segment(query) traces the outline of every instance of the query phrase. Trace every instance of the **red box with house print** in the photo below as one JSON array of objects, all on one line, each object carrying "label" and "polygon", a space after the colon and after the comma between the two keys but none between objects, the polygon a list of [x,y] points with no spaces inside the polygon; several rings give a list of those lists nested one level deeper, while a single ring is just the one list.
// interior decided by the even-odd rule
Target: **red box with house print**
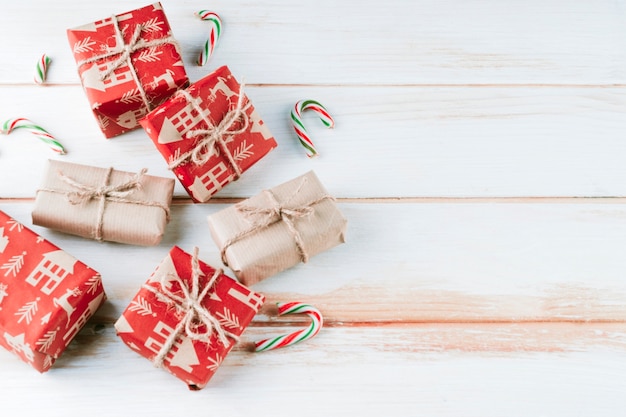
[{"label": "red box with house print", "polygon": [[[197,265],[201,272],[197,274],[197,298],[185,293],[193,293],[193,256],[175,246],[136,295],[115,325],[118,334],[129,347],[187,383],[190,389],[200,389],[206,385],[264,302],[265,297],[253,291],[201,261]],[[185,320],[189,320],[190,327],[205,339],[195,341],[186,331]],[[211,329],[205,324],[208,320],[213,323]],[[221,330],[223,337],[218,336]]]},{"label": "red box with house print", "polygon": [[[241,87],[228,68],[223,66],[190,86],[184,91],[179,92],[145,117],[140,122],[156,146],[193,200],[197,202],[206,202],[214,194],[247,170],[278,145],[245,93],[239,103]],[[241,109],[240,118],[236,114],[237,109]]]},{"label": "red box with house print", "polygon": [[[139,127],[138,120],[169,97],[178,89],[187,86],[189,82],[183,64],[179,47],[173,37],[165,14],[159,2],[148,6],[71,29],[67,31],[68,38],[78,69],[82,84],[93,112],[105,136],[110,138]],[[130,50],[130,54],[124,55],[126,47]]]},{"label": "red box with house print", "polygon": [[106,298],[101,282],[100,276],[97,272],[24,226],[0,210],[0,345],[13,352],[40,372],[47,371]]}]

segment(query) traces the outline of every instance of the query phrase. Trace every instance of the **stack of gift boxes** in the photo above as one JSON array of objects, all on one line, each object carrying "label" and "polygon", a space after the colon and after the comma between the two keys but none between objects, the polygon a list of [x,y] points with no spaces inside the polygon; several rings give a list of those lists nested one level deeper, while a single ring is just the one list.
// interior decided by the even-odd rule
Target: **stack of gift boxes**
[{"label": "stack of gift boxes", "polygon": [[[115,325],[121,340],[142,355],[195,388],[203,388],[264,302],[264,296],[247,287],[343,242],[346,222],[334,201],[312,171],[207,217],[210,231],[224,262],[239,280],[234,279],[175,246],[139,290]],[[204,202],[241,175],[278,145],[230,69],[222,67],[189,86],[181,54],[160,3],[155,4],[84,25],[67,31],[84,90],[97,122],[107,139],[141,126],[194,202]],[[106,298],[100,274],[0,211],[0,343],[41,372],[47,371]],[[56,161],[51,161],[37,194],[32,214],[33,224],[92,239],[139,245],[159,245],[169,219],[175,180],[147,175],[144,169],[134,173]]]}]

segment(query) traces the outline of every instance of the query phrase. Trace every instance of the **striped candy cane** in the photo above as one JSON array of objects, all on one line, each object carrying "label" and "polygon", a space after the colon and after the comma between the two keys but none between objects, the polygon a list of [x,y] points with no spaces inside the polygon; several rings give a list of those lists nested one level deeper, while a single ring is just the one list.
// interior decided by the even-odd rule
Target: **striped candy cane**
[{"label": "striped candy cane", "polygon": [[323,317],[320,311],[311,305],[299,302],[289,302],[285,303],[277,303],[278,311],[278,316],[293,314],[306,314],[311,318],[311,322],[310,326],[292,333],[262,340],[254,343],[254,351],[259,352],[276,349],[292,345],[303,341],[312,338],[319,333],[323,325]]},{"label": "striped candy cane", "polygon": [[51,60],[46,54],[43,54],[37,63],[34,78],[34,83],[41,85],[46,81],[48,65],[49,67]]},{"label": "striped candy cane", "polygon": [[202,10],[195,13],[202,20],[210,22],[211,26],[208,40],[206,42],[198,58],[197,63],[200,66],[204,66],[212,55],[221,36],[222,24],[221,18],[214,12],[206,10]]},{"label": "striped candy cane", "polygon": [[14,118],[5,121],[0,129],[0,134],[10,134],[15,129],[24,128],[36,136],[45,143],[55,152],[62,155],[66,153],[64,147],[47,131],[42,127],[35,124],[31,121],[25,118]]},{"label": "striped candy cane", "polygon": [[295,105],[291,112],[291,119],[292,125],[299,140],[302,145],[306,150],[307,155],[309,158],[316,157],[318,154],[317,149],[308,135],[302,119],[302,113],[306,110],[311,110],[317,113],[323,124],[328,128],[333,128],[335,123],[332,117],[324,106],[316,100],[300,100]]}]

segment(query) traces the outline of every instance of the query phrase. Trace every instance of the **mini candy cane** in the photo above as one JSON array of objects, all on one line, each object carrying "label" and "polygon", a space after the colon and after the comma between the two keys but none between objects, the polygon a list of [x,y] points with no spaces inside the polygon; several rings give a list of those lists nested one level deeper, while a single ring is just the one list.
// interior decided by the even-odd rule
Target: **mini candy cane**
[{"label": "mini candy cane", "polygon": [[290,302],[286,303],[277,303],[278,313],[279,316],[291,314],[296,314],[300,313],[307,314],[312,320],[311,325],[307,328],[288,334],[262,340],[254,343],[253,351],[259,352],[276,349],[292,345],[311,338],[318,334],[323,325],[323,318],[321,312],[316,308],[308,304],[297,302]]},{"label": "mini candy cane", "polygon": [[53,151],[62,155],[66,153],[64,147],[48,132],[42,127],[35,124],[31,121],[25,118],[14,118],[5,121],[0,129],[0,134],[10,134],[15,129],[24,128],[36,136],[50,147]]},{"label": "mini candy cane", "polygon": [[309,158],[316,157],[318,153],[312,141],[307,134],[302,118],[302,113],[306,110],[312,110],[318,114],[323,124],[328,128],[334,128],[334,120],[323,105],[317,101],[313,100],[300,100],[295,105],[291,112],[291,117],[292,125],[300,142],[305,148]]},{"label": "mini candy cane", "polygon": [[205,21],[209,21],[211,24],[211,28],[209,38],[206,42],[198,58],[197,63],[200,66],[204,66],[212,55],[217,44],[220,38],[221,32],[222,22],[219,16],[214,12],[206,10],[202,10],[195,13],[199,18]]},{"label": "mini candy cane", "polygon": [[44,83],[46,79],[47,71],[49,64],[50,66],[51,59],[44,53],[41,58],[38,60],[34,77],[34,82],[40,85]]}]

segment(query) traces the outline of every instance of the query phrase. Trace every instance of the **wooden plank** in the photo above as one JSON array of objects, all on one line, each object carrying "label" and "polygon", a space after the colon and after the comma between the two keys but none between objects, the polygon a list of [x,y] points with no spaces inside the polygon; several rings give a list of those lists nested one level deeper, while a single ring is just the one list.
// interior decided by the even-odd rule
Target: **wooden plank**
[{"label": "wooden plank", "polygon": [[[220,192],[219,197],[245,197],[314,169],[335,196],[346,198],[383,197],[626,196],[626,167],[622,155],[626,154],[626,144],[621,134],[626,128],[622,110],[626,104],[626,91],[622,88],[445,88],[351,87],[339,88],[317,87],[248,87],[248,93],[279,142],[279,147],[236,182]],[[142,129],[114,139],[104,140],[96,125],[79,86],[45,88],[4,86],[1,93],[8,99],[0,101],[0,115],[28,117],[45,127],[68,147],[68,155],[63,160],[135,171],[147,166],[154,175],[173,176]],[[16,131],[7,137],[0,136],[0,197],[32,197],[41,180],[44,160],[54,155],[28,133]],[[320,158],[309,160],[294,136],[287,118],[290,105],[301,97],[315,97],[327,104],[338,121],[335,130],[325,130],[311,113],[305,118],[320,153]],[[175,195],[186,196],[179,184]]]},{"label": "wooden plank", "polygon": [[[6,351],[0,351],[0,357],[5,383],[0,394],[4,412],[8,414],[78,416],[95,407],[95,415],[141,414],[147,410],[158,410],[162,414],[174,415],[181,410],[201,410],[209,414],[247,415],[257,413],[282,416],[293,415],[293,407],[297,404],[299,416],[330,415],[340,409],[368,416],[389,413],[482,416],[518,416],[539,415],[549,409],[551,415],[572,415],[580,412],[597,416],[617,416],[626,404],[624,397],[626,362],[624,326],[581,325],[559,330],[550,327],[537,329],[536,341],[543,347],[559,344],[553,340],[563,337],[569,340],[558,354],[550,350],[511,351],[493,350],[488,346],[469,349],[460,340],[461,335],[467,336],[470,344],[481,337],[493,346],[498,337],[511,335],[507,330],[499,332],[482,326],[371,328],[326,328],[316,339],[279,351],[256,354],[235,350],[228,356],[207,388],[198,392],[188,392],[185,386],[166,372],[157,369],[119,341],[111,327],[95,329],[90,323],[50,372],[38,375]],[[254,337],[267,333],[268,329],[252,327],[245,336]],[[447,335],[462,343],[455,347],[439,341]],[[24,401],[24,391],[36,393],[38,401]],[[525,337],[521,334],[513,337],[525,346]]]},{"label": "wooden plank", "polygon": [[[298,300],[310,302],[318,306],[331,322],[395,322],[622,321],[626,320],[626,288],[623,278],[626,262],[621,249],[626,245],[626,210],[613,204],[467,204],[461,203],[405,204],[341,203],[340,208],[348,219],[347,243],[315,257],[307,264],[298,266],[259,283],[254,287],[272,300],[287,301]],[[208,232],[206,216],[226,206],[220,204],[198,205],[185,204],[173,206],[172,220],[162,243],[156,247],[148,248],[106,243],[102,244],[36,227],[37,231],[100,272],[110,297],[110,306],[100,312],[105,321],[114,321],[173,244],[189,251],[195,244],[201,248],[201,258],[214,265],[221,265],[219,254]],[[0,204],[0,209],[30,225],[29,203]]]},{"label": "wooden plank", "polygon": [[[591,2],[558,0],[548,4],[540,0],[506,3],[495,0],[447,1],[425,1],[409,5],[403,0],[386,1],[384,7],[327,0],[295,4],[281,0],[240,3],[215,0],[210,6],[224,18],[224,34],[210,65],[211,69],[228,62],[238,73],[245,74],[249,83],[276,84],[490,84],[494,83],[611,84],[626,82],[626,58],[623,53],[625,34],[622,3],[605,0]],[[113,1],[94,3],[75,0],[62,0],[52,3],[27,1],[8,5],[0,17],[1,34],[12,39],[0,45],[0,55],[10,58],[0,68],[0,83],[31,83],[35,62],[44,51],[54,58],[49,77],[51,83],[78,83],[78,78],[65,34],[66,29],[145,5],[145,1]],[[193,63],[208,34],[208,26],[191,14],[199,7],[191,2],[164,0],[163,4],[174,33],[181,45],[191,78],[196,80],[208,71]]]}]

